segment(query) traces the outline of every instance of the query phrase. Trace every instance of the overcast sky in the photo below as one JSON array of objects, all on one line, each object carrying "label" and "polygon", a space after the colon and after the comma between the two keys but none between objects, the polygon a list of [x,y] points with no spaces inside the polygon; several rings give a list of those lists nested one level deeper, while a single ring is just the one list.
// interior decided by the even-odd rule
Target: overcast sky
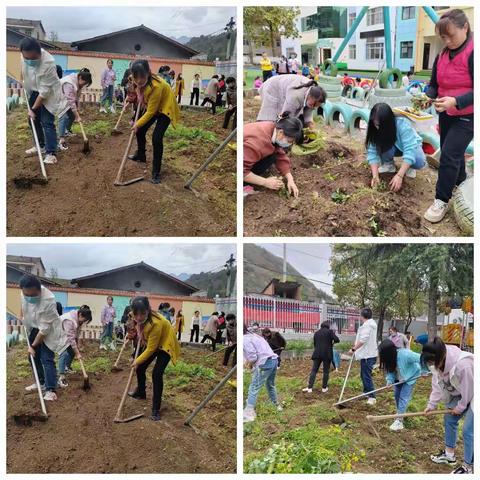
[{"label": "overcast sky", "polygon": [[71,279],[143,261],[164,272],[176,275],[183,273],[191,274],[209,271],[224,265],[232,252],[236,259],[236,246],[225,244],[180,244],[174,245],[150,244],[106,244],[12,244],[7,246],[7,254],[41,257],[46,268],[48,276],[51,268],[56,268],[60,278]]},{"label": "overcast sky", "polygon": [[[303,275],[311,280],[314,285],[329,294],[333,295],[331,286],[318,282],[313,281],[313,279],[332,284],[332,277],[330,271],[330,263],[331,249],[329,244],[287,244],[287,262],[291,265]],[[266,249],[271,253],[283,259],[283,244],[257,244]]]},{"label": "overcast sky", "polygon": [[229,21],[232,16],[236,19],[236,7],[89,7],[27,7],[7,7],[7,18],[21,18],[31,20],[41,20],[48,37],[51,31],[55,31],[60,41],[72,42],[136,26],[142,24],[164,35],[177,38],[184,36],[190,37],[216,32],[224,27]]}]

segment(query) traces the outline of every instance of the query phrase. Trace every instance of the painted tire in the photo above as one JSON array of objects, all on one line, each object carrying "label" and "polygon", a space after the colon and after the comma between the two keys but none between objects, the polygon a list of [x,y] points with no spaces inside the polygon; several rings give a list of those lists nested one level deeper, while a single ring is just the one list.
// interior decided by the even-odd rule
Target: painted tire
[{"label": "painted tire", "polygon": [[7,111],[11,111],[13,108],[13,99],[10,97],[8,97],[6,101],[6,103]]},{"label": "painted tire", "polygon": [[14,105],[17,106],[19,105],[19,98],[18,94],[13,94],[11,98],[12,98]]},{"label": "painted tire", "polygon": [[318,86],[325,90],[328,93],[333,92],[337,93],[335,92],[341,93],[343,89],[343,87],[339,84],[338,84],[318,83]]},{"label": "painted tire", "polygon": [[349,93],[352,89],[352,86],[350,85],[345,85],[342,89],[342,91],[341,96],[346,97],[350,96],[349,95]]},{"label": "painted tire", "polygon": [[393,89],[389,88],[376,87],[374,91],[375,91],[375,95],[378,97],[405,97],[406,93],[405,89],[401,88],[397,88]]},{"label": "painted tire", "polygon": [[12,334],[8,334],[6,337],[6,340],[7,348],[10,348],[13,344],[13,339]]},{"label": "painted tire", "polygon": [[317,82],[320,86],[328,84],[333,85],[341,85],[341,79],[342,78],[323,75],[319,75]]},{"label": "painted tire", "polygon": [[351,117],[349,122],[348,129],[350,134],[353,134],[356,129],[359,129],[358,125],[359,121],[361,121],[362,120],[368,124],[370,115],[370,110],[366,108],[362,109],[358,109],[354,111]]},{"label": "painted tire", "polygon": [[458,225],[464,234],[469,236],[473,236],[474,227],[473,192],[474,188],[473,177],[470,177],[457,187],[453,196],[453,207],[454,215]]},{"label": "painted tire", "polygon": [[328,122],[327,120],[328,125],[333,126],[336,122],[340,123],[338,116],[342,115],[344,122],[344,127],[347,131],[349,125],[351,116],[353,112],[352,107],[343,103],[335,103],[329,113],[328,118]]},{"label": "painted tire", "polygon": [[338,69],[331,59],[327,59],[322,65],[321,69],[323,74],[326,75],[326,69],[328,65],[330,68],[330,73],[327,75],[331,77],[336,77],[337,73],[338,73]]},{"label": "painted tire", "polygon": [[379,84],[381,88],[385,88],[385,89],[389,88],[389,79],[394,75],[398,76],[397,77],[396,84],[396,88],[398,89],[402,87],[402,75],[401,71],[397,68],[394,68],[390,69],[386,69],[379,77]]},{"label": "painted tire", "polygon": [[438,134],[434,132],[429,132],[417,131],[418,135],[422,138],[423,143],[426,143],[432,145],[432,147],[437,151],[440,147],[440,138]]},{"label": "painted tire", "polygon": [[351,97],[352,99],[363,100],[365,95],[365,91],[363,88],[359,87],[356,87],[351,90]]},{"label": "painted tire", "polygon": [[326,101],[324,105],[320,107],[321,109],[321,114],[318,113],[318,109],[314,111],[314,118],[318,117],[322,117],[327,124],[328,120],[328,117],[330,112],[333,107],[333,105],[330,101]]}]

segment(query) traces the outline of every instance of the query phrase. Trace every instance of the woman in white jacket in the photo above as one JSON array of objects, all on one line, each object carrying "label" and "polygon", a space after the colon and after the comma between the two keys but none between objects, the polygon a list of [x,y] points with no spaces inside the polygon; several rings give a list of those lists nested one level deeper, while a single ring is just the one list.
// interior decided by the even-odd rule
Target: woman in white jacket
[{"label": "woman in white jacket", "polygon": [[[34,357],[40,382],[46,391],[44,399],[51,401],[56,400],[57,376],[55,361],[55,353],[60,354],[69,347],[67,337],[62,327],[62,323],[57,311],[55,296],[49,290],[42,286],[39,280],[34,275],[24,274],[20,280],[19,285],[22,291],[21,295],[22,305],[22,322],[25,327],[30,340],[28,349],[28,353]],[[36,383],[26,388],[28,392],[36,389]]]},{"label": "woman in white jacket", "polygon": [[196,73],[191,83],[190,93],[191,93],[190,101],[190,105],[193,105],[194,98],[195,100],[195,105],[198,106],[199,104],[199,100],[201,84],[201,80],[200,75]]},{"label": "woman in white jacket", "polygon": [[[56,65],[53,56],[41,48],[39,43],[35,39],[28,37],[21,40],[20,47],[22,59],[22,77],[23,87],[26,91],[30,107],[29,115],[34,122],[40,146],[45,154],[44,163],[51,164],[56,163],[57,141],[57,135],[55,127],[55,116],[64,110],[66,102],[62,95],[60,81],[57,74]],[[34,155],[38,152],[36,146],[26,151],[26,155]]]}]

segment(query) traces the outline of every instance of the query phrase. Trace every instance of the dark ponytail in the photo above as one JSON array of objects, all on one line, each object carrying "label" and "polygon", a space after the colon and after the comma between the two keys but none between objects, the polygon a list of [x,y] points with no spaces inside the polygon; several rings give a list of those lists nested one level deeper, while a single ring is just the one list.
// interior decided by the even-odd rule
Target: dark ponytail
[{"label": "dark ponytail", "polygon": [[310,88],[308,96],[313,98],[315,101],[319,101],[322,104],[324,104],[327,98],[327,94],[325,90],[320,86],[318,84],[314,79],[310,81],[293,88],[294,90],[298,90],[302,88]]},{"label": "dark ponytail", "polygon": [[308,88],[313,86],[318,87],[318,83],[314,80],[312,80],[306,83],[302,83],[302,84],[298,86],[293,88],[293,89],[298,90],[304,88]]},{"label": "dark ponytail", "polygon": [[152,82],[151,81],[152,75],[151,71],[150,66],[147,60],[141,59],[134,61],[131,66],[131,72],[134,79],[138,76],[147,77],[148,77],[148,83]]},{"label": "dark ponytail", "polygon": [[276,123],[276,128],[282,130],[285,135],[289,137],[294,139],[294,144],[299,144],[303,143],[303,124],[298,118],[290,116],[290,112],[283,112],[280,116]]},{"label": "dark ponytail", "polygon": [[77,78],[83,80],[85,83],[86,81],[86,86],[89,87],[92,83],[92,76],[89,69],[87,68],[82,68],[77,75]]},{"label": "dark ponytail", "polygon": [[78,314],[85,318],[85,323],[87,324],[91,322],[92,320],[92,313],[89,306],[87,305],[83,305],[79,308],[78,313]]}]

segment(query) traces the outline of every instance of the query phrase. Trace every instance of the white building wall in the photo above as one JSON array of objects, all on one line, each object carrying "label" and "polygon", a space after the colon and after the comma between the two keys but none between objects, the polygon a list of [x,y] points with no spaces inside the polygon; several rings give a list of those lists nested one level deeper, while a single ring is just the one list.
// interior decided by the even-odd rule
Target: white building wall
[{"label": "white building wall", "polygon": [[[301,59],[301,38],[288,38],[282,35],[281,40],[281,50],[282,54],[289,58],[291,52],[296,53],[298,59]],[[300,18],[302,17],[297,17],[296,22],[296,26],[300,34],[301,32],[301,23]]]}]

